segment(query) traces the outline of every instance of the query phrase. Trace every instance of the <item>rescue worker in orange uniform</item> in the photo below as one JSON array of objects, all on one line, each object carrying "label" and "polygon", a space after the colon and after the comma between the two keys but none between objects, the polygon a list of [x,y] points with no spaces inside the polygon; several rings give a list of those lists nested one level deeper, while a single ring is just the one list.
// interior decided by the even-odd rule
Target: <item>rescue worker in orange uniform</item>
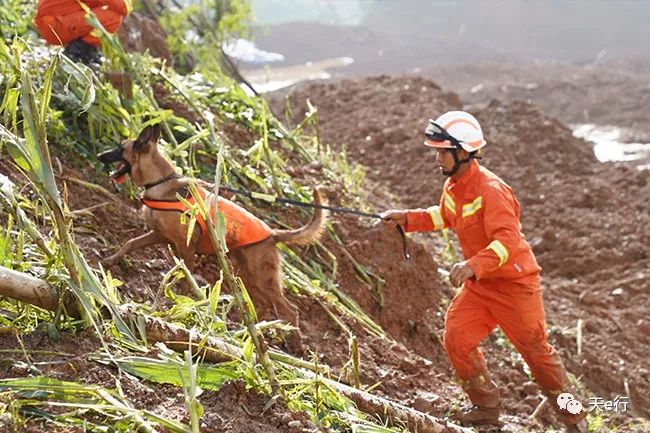
[{"label": "rescue worker in orange uniform", "polygon": [[[86,62],[100,63],[99,50],[100,43],[99,31],[89,24],[86,20],[86,13],[79,4],[79,0],[40,0],[38,4],[33,22],[42,37],[50,44],[66,46],[66,54],[75,60]],[[82,2],[91,10],[109,33],[114,33],[118,31],[124,17],[129,14],[132,6],[132,0],[83,0]]]},{"label": "rescue worker in orange uniform", "polygon": [[467,424],[497,424],[500,412],[498,386],[490,379],[479,343],[498,325],[528,364],[539,386],[549,398],[560,419],[570,431],[581,431],[585,428],[583,419],[587,413],[573,414],[557,405],[555,399],[570,388],[565,370],[557,352],[548,342],[545,327],[545,317],[540,284],[540,268],[528,243],[522,233],[519,204],[510,187],[496,175],[480,165],[477,160],[481,148],[486,144],[479,122],[470,113],[451,110],[434,121],[430,120],[425,133],[425,145],[436,149],[436,158],[446,179],[440,203],[427,209],[389,210],[382,214],[383,221],[389,225],[400,224],[407,232],[440,230],[452,227],[457,234],[465,260],[453,265],[449,277],[453,286],[464,286],[451,302],[446,314],[444,340],[445,349],[459,379],[473,406],[462,413],[461,421]]}]

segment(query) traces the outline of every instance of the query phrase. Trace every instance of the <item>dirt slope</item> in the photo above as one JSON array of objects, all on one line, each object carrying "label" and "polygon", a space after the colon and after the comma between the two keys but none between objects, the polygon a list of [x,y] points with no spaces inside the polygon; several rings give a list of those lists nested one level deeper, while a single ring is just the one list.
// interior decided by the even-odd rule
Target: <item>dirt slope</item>
[{"label": "dirt slope", "polygon": [[[596,161],[588,144],[573,137],[570,130],[558,121],[542,114],[533,104],[516,102],[507,105],[494,100],[489,106],[474,112],[483,125],[489,145],[483,163],[511,183],[522,205],[524,229],[544,270],[545,297],[552,342],[561,350],[567,367],[597,396],[625,395],[624,382],[628,383],[635,411],[647,414],[650,401],[650,379],[647,360],[650,350],[648,328],[650,259],[647,248],[650,238],[650,204],[643,198],[650,196],[649,172],[636,170],[624,164],[601,164]],[[391,206],[419,207],[438,202],[442,180],[433,163],[434,157],[422,144],[421,132],[428,118],[462,106],[456,95],[444,92],[433,82],[417,77],[381,77],[306,84],[293,91],[292,99],[298,108],[293,112],[302,113],[301,101],[308,97],[319,107],[320,129],[324,142],[340,145],[346,144],[355,159],[370,168],[369,177],[387,187],[397,197]],[[499,364],[503,382],[518,382],[524,378],[511,369],[502,369],[499,359],[491,356],[492,367]],[[577,354],[575,328],[580,318],[583,324],[582,354]],[[502,361],[507,354],[502,351],[497,355]]]},{"label": "dirt slope", "polygon": [[[638,172],[623,165],[597,164],[586,144],[572,137],[568,129],[528,104],[503,105],[497,102],[476,113],[484,125],[490,146],[483,162],[510,182],[522,202],[524,227],[543,267],[551,340],[560,350],[567,366],[592,393],[607,398],[625,394],[624,381],[628,382],[636,414],[642,414],[650,404],[650,379],[646,358],[650,352],[648,281],[648,203],[637,198],[649,196],[648,172]],[[454,416],[463,400],[441,344],[444,308],[454,292],[435,269],[443,264],[440,236],[417,236],[408,242],[412,260],[404,261],[398,233],[373,226],[373,222],[335,215],[332,220],[345,247],[325,241],[338,260],[337,282],[387,331],[387,339],[369,335],[348,317],[341,320],[357,334],[361,354],[363,386],[377,384],[376,392],[437,416]],[[419,77],[382,77],[311,84],[293,93],[294,101],[303,101],[308,95],[318,107],[323,141],[339,146],[347,144],[353,158],[369,167],[368,195],[377,210],[390,206],[427,206],[438,199],[442,180],[433,165],[433,157],[421,144],[421,131],[426,119],[463,104],[455,94],[442,91],[435,83]],[[291,415],[283,408],[261,415],[264,399],[235,384],[203,395],[205,431],[251,432],[247,419],[252,412],[257,424],[254,431],[311,432],[316,428],[300,415]],[[542,399],[519,358],[496,332],[484,344],[490,367],[505,388],[503,432],[537,431],[543,428],[527,418]],[[125,241],[145,231],[137,216],[138,202],[122,201],[93,210],[94,216],[76,221],[78,242],[92,264]],[[290,296],[299,308],[307,346],[346,380],[350,380],[343,368],[348,361],[347,335],[313,298]],[[153,248],[131,254],[131,266],[113,267],[112,272],[126,284],[122,289],[131,296],[145,299],[158,289],[162,276],[169,267],[161,249]],[[55,364],[43,369],[52,376],[115,387],[116,371],[84,357],[97,347],[90,336],[71,336],[51,349],[72,353],[71,343],[79,345],[71,370]],[[143,382],[143,389],[128,394],[135,404],[187,422],[187,415],[177,389]],[[106,197],[75,184],[68,184],[71,210],[107,201]],[[378,294],[358,279],[351,257],[360,262],[386,281]],[[105,176],[83,167],[70,167],[63,158],[64,173],[112,188]],[[23,338],[26,349],[47,345],[43,332]],[[272,210],[282,220],[297,225],[303,222],[291,209]],[[584,320],[582,354],[578,356],[574,331],[578,319]],[[3,365],[0,377],[20,377],[31,372]],[[15,348],[18,344],[14,335],[0,335],[0,347]],[[22,183],[7,161],[0,161],[0,170]],[[319,168],[305,174],[305,183],[319,182]],[[209,261],[202,271],[208,280],[216,274]],[[540,416],[545,423],[555,422],[548,408]],[[616,425],[631,420],[629,414],[612,418]],[[234,139],[247,137],[236,129],[225,131]],[[121,376],[122,387],[129,388],[129,379]],[[35,425],[31,431],[46,431],[48,427]],[[618,431],[638,431],[626,426]],[[298,251],[308,257],[309,248]]]},{"label": "dirt slope", "polygon": [[[362,368],[361,382],[365,386],[378,385],[375,392],[406,403],[417,403],[417,407],[441,417],[452,408],[452,402],[460,395],[448,381],[452,373],[445,364],[441,343],[442,315],[438,314],[439,304],[451,294],[446,284],[440,281],[435,270],[437,266],[423,246],[409,242],[411,260],[407,262],[393,252],[402,250],[401,238],[393,231],[385,233],[381,227],[359,223],[356,219],[334,217],[333,221],[345,248],[327,239],[326,244],[337,257],[339,287],[356,300],[387,332],[386,339],[370,335],[351,318],[340,318],[358,337]],[[62,357],[72,368],[53,365],[42,369],[42,373],[55,378],[91,383],[113,388],[118,380],[123,387],[133,390],[127,396],[135,405],[188,423],[188,418],[179,389],[143,382],[142,386],[134,387],[131,379],[118,376],[114,369],[90,360],[86,357],[98,348],[97,343],[91,335],[74,336],[65,333],[62,343],[50,343],[45,332],[38,331],[21,338],[26,349],[41,349],[45,346],[61,352],[75,354]],[[70,209],[77,210],[104,203],[92,211],[93,217],[84,216],[75,221],[76,241],[92,265],[130,239],[146,231],[138,216],[139,202],[120,199],[114,202],[103,195],[74,183],[67,183]],[[291,414],[284,408],[262,414],[265,399],[234,384],[222,391],[205,393],[201,400],[205,408],[202,431],[248,432],[253,431],[312,432],[315,426],[301,414]],[[301,313],[302,330],[308,348],[333,368],[333,375],[348,381],[349,370],[343,368],[350,358],[346,333],[330,317],[318,302],[306,296],[291,296]],[[125,284],[120,289],[129,297],[145,301],[155,298],[162,278],[171,265],[165,258],[163,247],[134,251],[124,263],[109,270]],[[87,167],[73,167],[62,157],[62,175],[100,184],[108,190],[114,190],[106,176]],[[357,277],[351,258],[366,265],[386,281],[378,295]],[[12,355],[0,370],[0,377],[20,377],[34,374],[28,370],[14,367],[18,360]],[[297,226],[303,223],[293,209],[273,209],[280,219]],[[0,170],[18,184],[25,182],[9,162],[0,159]],[[214,264],[207,258],[199,272],[210,281],[218,277]],[[14,334],[1,334],[0,347],[11,349],[21,345]],[[35,422],[29,424],[30,432],[57,431],[50,425]],[[254,428],[248,424],[251,412],[259,421]],[[230,132],[231,137],[242,137],[242,131],[235,128]],[[310,258],[308,248],[299,252]],[[312,181],[317,181],[317,174],[312,174]],[[242,403],[248,408],[240,411]],[[157,356],[154,350],[148,356]]]}]

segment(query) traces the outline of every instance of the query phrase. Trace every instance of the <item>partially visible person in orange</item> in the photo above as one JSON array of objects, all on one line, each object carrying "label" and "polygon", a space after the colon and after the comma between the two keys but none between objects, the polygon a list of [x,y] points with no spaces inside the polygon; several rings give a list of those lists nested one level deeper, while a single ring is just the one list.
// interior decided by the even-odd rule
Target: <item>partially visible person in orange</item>
[{"label": "partially visible person in orange", "polygon": [[457,376],[473,405],[461,413],[461,421],[466,424],[497,424],[500,416],[499,387],[490,378],[479,343],[498,325],[528,364],[540,388],[548,396],[561,421],[566,424],[568,431],[585,431],[584,411],[575,414],[559,407],[556,397],[571,390],[566,373],[558,354],[548,342],[545,327],[545,317],[540,284],[540,268],[530,246],[522,233],[519,204],[510,187],[496,175],[480,165],[477,160],[481,150],[486,144],[480,124],[473,115],[461,111],[452,111],[444,114],[434,121],[430,120],[425,133],[425,145],[436,149],[436,159],[446,180],[439,205],[424,209],[385,211],[381,217],[387,225],[399,224],[407,231],[429,231],[452,228],[456,231],[465,260],[453,265],[449,275],[452,285],[463,287],[449,305],[445,321],[444,345]]},{"label": "partially visible person in orange", "polygon": [[[49,43],[55,45],[62,45],[66,47],[66,53],[75,60],[97,63],[101,61],[99,53],[100,40],[98,31],[85,20],[86,13],[80,5],[78,0],[40,0],[34,18],[34,24],[43,38]],[[91,10],[109,33],[114,33],[118,31],[124,17],[129,14],[132,6],[131,0],[83,0],[84,4]]]}]

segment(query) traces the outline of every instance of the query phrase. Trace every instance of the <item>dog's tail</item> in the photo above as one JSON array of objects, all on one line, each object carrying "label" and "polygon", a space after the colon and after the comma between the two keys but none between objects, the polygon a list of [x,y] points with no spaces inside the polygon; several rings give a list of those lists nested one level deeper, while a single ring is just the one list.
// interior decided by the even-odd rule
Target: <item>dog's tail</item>
[{"label": "dog's tail", "polygon": [[[324,231],[327,219],[328,211],[320,208],[315,208],[312,218],[308,224],[298,229],[288,230],[274,230],[274,234],[273,236],[275,241],[290,244],[306,244],[319,239]],[[314,200],[314,204],[318,205],[325,204],[323,198],[322,193],[317,189],[315,189],[313,194]]]}]

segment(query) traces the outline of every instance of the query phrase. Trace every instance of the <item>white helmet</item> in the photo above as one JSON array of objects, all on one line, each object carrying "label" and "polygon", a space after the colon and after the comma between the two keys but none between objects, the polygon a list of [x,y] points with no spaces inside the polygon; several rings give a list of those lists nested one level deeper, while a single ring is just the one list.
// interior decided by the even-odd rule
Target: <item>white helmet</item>
[{"label": "white helmet", "polygon": [[[423,144],[432,147],[453,148],[457,146],[453,139],[467,152],[473,152],[479,150],[487,144],[484,138],[481,127],[477,119],[469,113],[462,111],[449,111],[438,117],[435,121],[429,119],[429,125],[425,133],[427,138]],[[446,144],[447,139],[453,143],[447,144]]]}]

